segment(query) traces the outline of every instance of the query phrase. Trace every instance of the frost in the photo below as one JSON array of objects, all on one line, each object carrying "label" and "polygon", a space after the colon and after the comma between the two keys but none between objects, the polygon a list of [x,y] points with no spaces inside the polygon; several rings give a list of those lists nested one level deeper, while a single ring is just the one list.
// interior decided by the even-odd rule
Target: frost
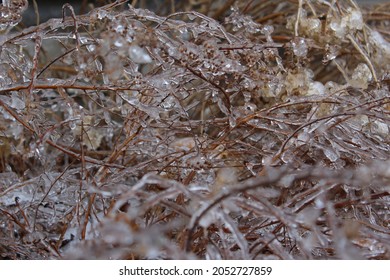
[{"label": "frost", "polygon": [[318,19],[308,19],[307,22],[309,29],[310,30],[318,31],[320,29],[321,25],[321,21]]},{"label": "frost", "polygon": [[124,32],[126,28],[125,27],[125,26],[119,23],[114,27],[114,28],[117,33],[121,33],[120,34]]},{"label": "frost", "polygon": [[252,103],[247,103],[244,105],[244,109],[249,112],[255,112],[257,109],[257,105]]}]

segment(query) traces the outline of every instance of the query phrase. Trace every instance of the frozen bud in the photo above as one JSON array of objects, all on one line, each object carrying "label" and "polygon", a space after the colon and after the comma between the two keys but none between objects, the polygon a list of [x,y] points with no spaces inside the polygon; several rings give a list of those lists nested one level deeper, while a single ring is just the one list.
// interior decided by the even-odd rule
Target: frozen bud
[{"label": "frozen bud", "polygon": [[332,18],[332,19],[330,23],[330,28],[334,31],[336,36],[339,38],[344,38],[345,35],[351,31],[362,30],[364,23],[362,14],[360,10],[349,8],[347,11],[346,15],[341,18]]},{"label": "frozen bud", "polygon": [[291,44],[294,54],[299,57],[304,57],[307,55],[308,51],[308,49],[304,38],[298,37],[297,37],[292,40]]},{"label": "frozen bud", "polygon": [[271,35],[274,31],[274,27],[271,25],[265,25],[261,28],[260,32],[264,34],[268,42],[272,42],[272,38]]},{"label": "frozen bud", "polygon": [[372,126],[371,132],[372,131],[376,134],[380,136],[380,138],[386,139],[389,135],[389,125],[384,122],[377,120],[375,120]]},{"label": "frozen bud", "polygon": [[24,101],[15,95],[12,95],[11,100],[12,98],[12,102],[11,107],[16,109],[19,110],[23,110],[25,107],[26,106]]},{"label": "frozen bud", "polygon": [[7,1],[3,1],[3,3],[0,7],[0,31],[4,31],[8,28],[15,26],[22,20],[22,13],[27,9],[28,5],[28,1],[26,0],[11,0]]},{"label": "frozen bud", "polygon": [[360,63],[355,69],[352,75],[352,79],[350,82],[351,86],[355,87],[360,88],[366,89],[368,87],[368,83],[370,82],[372,78],[372,74],[368,66],[364,63]]},{"label": "frozen bud", "polygon": [[28,5],[28,1],[26,0],[9,0],[7,1],[3,1],[3,6],[4,6],[8,7],[12,9],[16,12],[22,13],[23,12],[27,9]]},{"label": "frozen bud", "polygon": [[334,31],[335,35],[339,38],[343,38],[345,36],[346,32],[346,25],[344,21],[341,21],[337,19],[332,19],[330,23],[330,28]]},{"label": "frozen bud", "polygon": [[316,81],[314,82],[310,82],[308,92],[307,90],[307,95],[324,95],[325,93],[325,86],[320,82]]},{"label": "frozen bud", "polygon": [[363,27],[364,23],[362,14],[360,10],[349,8],[348,11],[349,13],[347,17],[348,22],[347,23],[348,27],[352,30],[357,29],[357,30],[361,30]]},{"label": "frozen bud", "polygon": [[333,60],[338,56],[339,52],[339,47],[335,45],[331,45],[327,44],[325,48],[326,52],[323,58],[322,62],[325,64],[332,60]]},{"label": "frozen bud", "polygon": [[301,18],[300,25],[300,29],[303,33],[309,37],[313,37],[315,34],[319,35],[321,31],[321,20],[320,20],[317,18]]},{"label": "frozen bud", "polygon": [[217,193],[226,188],[228,188],[234,185],[238,181],[237,176],[237,168],[231,167],[223,167],[217,171],[216,178],[214,183],[212,187],[212,192],[216,194]]},{"label": "frozen bud", "polygon": [[373,30],[369,30],[370,40],[374,46],[378,49],[380,54],[381,54],[387,58],[389,58],[390,56],[390,42],[385,39],[378,31]]},{"label": "frozen bud", "polygon": [[266,36],[270,36],[274,31],[274,27],[271,25],[264,25],[261,29],[260,31]]},{"label": "frozen bud", "polygon": [[310,30],[320,31],[321,27],[321,21],[319,19],[315,18],[309,18],[309,20],[308,18],[306,22],[307,24],[307,28]]},{"label": "frozen bud", "polygon": [[194,138],[190,137],[184,137],[186,138],[181,138],[174,141],[170,144],[170,147],[177,151],[189,151],[195,147],[196,146],[196,142]]}]

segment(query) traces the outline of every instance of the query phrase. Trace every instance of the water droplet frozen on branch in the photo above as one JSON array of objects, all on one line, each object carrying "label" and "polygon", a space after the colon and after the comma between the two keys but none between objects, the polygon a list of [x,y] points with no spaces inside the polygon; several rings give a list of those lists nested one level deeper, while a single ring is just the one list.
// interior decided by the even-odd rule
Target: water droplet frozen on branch
[{"label": "water droplet frozen on branch", "polygon": [[108,14],[106,10],[102,9],[98,9],[97,11],[97,15],[96,13],[98,19],[101,20],[105,18],[105,16],[106,18]]},{"label": "water droplet frozen on branch", "polygon": [[28,2],[24,0],[25,5],[17,6],[18,5],[13,5],[13,2],[6,3],[6,1],[3,1],[3,4],[0,4],[0,31],[3,31],[12,27],[16,26],[22,19],[22,14],[25,10],[27,8]]},{"label": "water droplet frozen on branch", "polygon": [[307,95],[324,95],[325,93],[325,87],[321,82],[315,81],[309,83],[309,87],[307,93]]},{"label": "water droplet frozen on branch", "polygon": [[336,162],[340,157],[336,150],[335,150],[331,148],[324,147],[323,150],[324,153],[327,158],[332,162]]},{"label": "water droplet frozen on branch", "polygon": [[315,18],[308,18],[306,22],[307,24],[307,29],[309,33],[314,32],[312,33],[316,33],[320,31],[321,29],[321,21],[319,19]]},{"label": "water droplet frozen on branch", "polygon": [[260,32],[265,35],[267,42],[273,42],[273,41],[271,36],[274,31],[274,27],[271,25],[265,25],[261,27]]},{"label": "water droplet frozen on branch", "polygon": [[389,72],[390,58],[390,42],[383,37],[381,33],[375,30],[369,29],[367,31],[370,43],[372,47],[372,51],[370,53],[370,57],[375,66],[375,70],[379,73],[387,77]]},{"label": "water droplet frozen on branch", "polygon": [[390,56],[390,42],[385,39],[378,31],[374,30],[368,30],[371,41],[376,47],[380,49],[388,55]]},{"label": "water droplet frozen on branch", "polygon": [[339,38],[344,38],[346,34],[347,30],[346,31],[346,26],[345,22],[341,21],[340,23],[340,21],[336,19],[332,19],[329,26],[334,31],[335,35]]},{"label": "water droplet frozen on branch", "polygon": [[198,16],[194,13],[188,13],[186,14],[190,21],[191,20],[192,21],[196,19],[197,17]]},{"label": "water droplet frozen on branch", "polygon": [[241,13],[239,8],[237,7],[231,7],[232,12],[229,16],[225,18],[225,23],[227,24],[231,24],[233,25],[232,29],[234,32],[238,31],[242,29],[242,31],[247,33],[252,34],[259,32],[261,30],[260,25],[254,21],[250,15],[243,14]]},{"label": "water droplet frozen on branch", "polygon": [[16,94],[13,94],[11,98],[12,100],[12,102],[10,106],[15,109],[20,110],[24,109],[26,105],[24,101],[18,97],[17,98]]},{"label": "water droplet frozen on branch", "polygon": [[350,7],[349,7],[346,12],[341,18],[335,16],[331,18],[329,26],[334,32],[334,33],[338,38],[343,39],[347,34],[352,33],[357,30],[362,30],[364,23],[362,14],[360,10],[354,9]]},{"label": "water droplet frozen on branch", "polygon": [[306,95],[305,89],[307,89],[309,84],[312,82],[313,73],[310,69],[306,68],[301,68],[287,73],[287,77],[285,79],[285,85],[286,89],[289,94],[295,91],[296,89],[302,95]]},{"label": "water droplet frozen on branch", "polygon": [[118,38],[114,43],[115,46],[119,48],[123,46],[123,42],[122,38]]},{"label": "water droplet frozen on branch", "polygon": [[250,162],[249,162],[248,161],[245,165],[248,170],[250,171],[253,176],[256,176],[257,175],[256,171],[254,171],[255,166],[258,164]]},{"label": "water droplet frozen on branch", "polygon": [[86,47],[89,52],[94,52],[96,49],[96,45],[94,44],[87,44]]},{"label": "water droplet frozen on branch", "polygon": [[347,22],[348,27],[352,30],[361,30],[363,27],[364,23],[362,14],[360,10],[354,9],[350,7],[347,9],[348,15],[347,13],[347,18],[348,24]]},{"label": "water droplet frozen on branch", "polygon": [[375,120],[371,125],[371,131],[379,136],[380,141],[385,141],[386,139],[389,140],[389,126],[388,124],[384,122],[379,120]]},{"label": "water droplet frozen on branch", "polygon": [[169,111],[170,110],[174,108],[176,104],[176,101],[174,97],[173,96],[169,96],[165,98],[163,102],[162,102],[160,106],[165,110]]},{"label": "water droplet frozen on branch", "polygon": [[129,49],[129,55],[132,60],[136,63],[143,64],[150,63],[152,62],[152,58],[149,55],[144,49],[139,46],[135,45],[131,45]]},{"label": "water droplet frozen on branch", "polygon": [[372,79],[372,73],[369,67],[364,63],[359,63],[356,68],[355,68],[350,81],[349,82],[351,86],[359,88],[365,89],[367,88],[369,83]]},{"label": "water droplet frozen on branch", "polygon": [[334,60],[339,54],[339,49],[340,47],[336,45],[332,45],[326,44],[325,49],[325,53],[322,62],[325,64],[329,62],[330,61]]},{"label": "water droplet frozen on branch", "polygon": [[237,121],[235,117],[231,115],[229,117],[229,125],[232,129],[233,128],[237,125]]},{"label": "water droplet frozen on branch", "polygon": [[291,44],[294,54],[299,57],[303,57],[307,56],[308,52],[308,48],[305,39],[300,37],[295,37],[291,42]]},{"label": "water droplet frozen on branch", "polygon": [[296,140],[296,145],[298,146],[303,145],[309,143],[309,142],[312,138],[312,137],[308,132],[307,134],[306,128],[305,130],[298,134]]}]

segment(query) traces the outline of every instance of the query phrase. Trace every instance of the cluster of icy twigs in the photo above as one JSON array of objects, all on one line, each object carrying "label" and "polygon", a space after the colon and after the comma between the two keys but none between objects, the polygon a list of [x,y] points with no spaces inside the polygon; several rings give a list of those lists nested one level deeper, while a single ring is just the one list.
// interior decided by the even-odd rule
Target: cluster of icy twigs
[{"label": "cluster of icy twigs", "polygon": [[0,258],[27,259],[56,258],[107,258],[294,259],[364,258],[385,259],[390,257],[389,200],[390,163],[389,158],[389,83],[390,45],[375,12],[365,14],[351,1],[295,1],[251,1],[228,8],[219,1],[210,1],[208,12],[176,12],[164,17],[147,10],[124,6],[124,1],[119,1],[77,17],[69,5],[64,6],[64,17],[19,31],[11,31],[5,21],[0,44]]}]

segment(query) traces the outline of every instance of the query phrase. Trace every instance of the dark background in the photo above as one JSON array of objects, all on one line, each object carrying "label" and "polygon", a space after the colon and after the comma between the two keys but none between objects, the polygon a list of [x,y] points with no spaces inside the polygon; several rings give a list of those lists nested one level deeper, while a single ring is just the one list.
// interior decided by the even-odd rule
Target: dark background
[{"label": "dark background", "polygon": [[[72,5],[74,9],[76,14],[82,14],[90,10],[91,6],[94,7],[98,7],[110,3],[115,2],[115,0],[50,0],[36,0],[39,8],[40,23],[46,22],[50,18],[62,18],[62,7],[66,2]],[[36,25],[37,23],[36,16],[34,10],[33,1],[29,0],[29,6],[27,11],[23,15],[23,24],[27,26]],[[154,10],[162,4],[164,0],[141,0],[137,2],[142,2],[149,9]],[[355,0],[360,5],[368,5],[382,2],[383,3],[390,1],[390,0]],[[133,1],[128,1],[129,4]]]},{"label": "dark background", "polygon": [[[109,0],[54,0],[50,1],[46,0],[36,0],[38,6],[40,21],[40,23],[46,22],[50,18],[62,18],[62,7],[66,2],[72,5],[76,14],[82,14],[90,10],[91,4],[94,7],[98,7],[110,2]],[[27,10],[23,15],[23,24],[27,26],[36,25],[37,23],[36,15],[34,10],[33,1],[29,0],[29,6]]]}]

